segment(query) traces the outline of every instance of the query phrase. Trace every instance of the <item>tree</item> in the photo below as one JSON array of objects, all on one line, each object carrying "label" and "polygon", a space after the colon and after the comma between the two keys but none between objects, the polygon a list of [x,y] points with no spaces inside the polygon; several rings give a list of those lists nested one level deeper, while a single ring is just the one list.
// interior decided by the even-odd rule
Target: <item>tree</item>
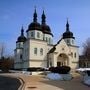
[{"label": "tree", "polygon": [[12,58],[8,57],[9,58],[2,57],[4,58],[0,59],[0,69],[4,72],[8,72],[11,68],[12,70],[13,66],[14,62]]},{"label": "tree", "polygon": [[8,56],[10,55],[6,56],[5,54],[7,53],[5,53],[6,47],[4,46],[7,46],[3,43],[0,43],[0,69],[5,72],[8,72],[9,70],[9,69],[13,68],[14,64],[14,60],[13,56]]},{"label": "tree", "polygon": [[5,51],[5,44],[4,43],[0,43],[0,58],[4,57]]},{"label": "tree", "polygon": [[88,38],[84,44],[83,47],[83,54],[89,61],[90,57],[90,38]]}]

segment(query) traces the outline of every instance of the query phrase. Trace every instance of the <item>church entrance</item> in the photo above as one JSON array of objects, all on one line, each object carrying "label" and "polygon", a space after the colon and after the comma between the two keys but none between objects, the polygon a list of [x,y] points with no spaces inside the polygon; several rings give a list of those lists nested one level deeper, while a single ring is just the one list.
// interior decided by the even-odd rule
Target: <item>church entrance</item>
[{"label": "church entrance", "polygon": [[68,60],[68,56],[65,54],[60,54],[57,58],[57,64],[58,68],[60,66],[68,66],[69,64]]}]

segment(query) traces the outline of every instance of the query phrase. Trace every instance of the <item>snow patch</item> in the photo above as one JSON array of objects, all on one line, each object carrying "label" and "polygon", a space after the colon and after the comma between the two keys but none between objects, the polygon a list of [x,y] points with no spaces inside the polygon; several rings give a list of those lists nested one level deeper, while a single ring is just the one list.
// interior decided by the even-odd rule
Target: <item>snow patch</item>
[{"label": "snow patch", "polygon": [[86,75],[85,75],[83,80],[85,84],[90,86],[90,76]]},{"label": "snow patch", "polygon": [[71,80],[72,79],[72,75],[70,74],[63,74],[53,73],[49,73],[49,75],[48,73],[46,77],[51,80]]}]

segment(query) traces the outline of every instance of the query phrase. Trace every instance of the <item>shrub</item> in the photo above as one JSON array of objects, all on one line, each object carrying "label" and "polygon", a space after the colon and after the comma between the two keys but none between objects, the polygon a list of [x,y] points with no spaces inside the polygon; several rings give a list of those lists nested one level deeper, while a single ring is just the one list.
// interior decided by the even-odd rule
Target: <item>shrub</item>
[{"label": "shrub", "polygon": [[90,70],[85,71],[87,72],[88,76],[90,76]]},{"label": "shrub", "polygon": [[26,69],[28,70],[26,71],[44,71],[45,69],[41,67],[31,67]]},{"label": "shrub", "polygon": [[70,72],[71,68],[68,66],[62,66],[58,67],[50,67],[49,70],[50,71],[54,73],[64,74],[68,74]]}]

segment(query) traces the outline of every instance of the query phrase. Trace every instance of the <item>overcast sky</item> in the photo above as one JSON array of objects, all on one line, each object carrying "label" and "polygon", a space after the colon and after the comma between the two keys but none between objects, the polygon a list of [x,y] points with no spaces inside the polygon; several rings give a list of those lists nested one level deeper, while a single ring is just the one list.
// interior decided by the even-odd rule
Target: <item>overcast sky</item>
[{"label": "overcast sky", "polygon": [[[0,43],[4,42],[7,48],[7,53],[12,54],[13,54],[13,51],[15,48],[17,38],[20,34],[20,32],[21,28],[23,24],[23,26],[25,30],[26,31],[28,27],[28,25],[32,22],[33,18],[34,7],[36,6],[38,17],[38,22],[42,23],[41,22],[41,15],[44,8],[46,16],[46,21],[48,25],[49,25],[51,29],[53,34],[54,34],[54,43],[56,43],[60,38],[63,32],[65,32],[65,28],[67,18],[69,19],[70,29],[73,33],[76,38],[76,43],[79,47],[80,45],[80,51],[81,53],[83,43],[85,42],[88,37],[90,37],[90,0],[0,0]],[[26,34],[26,32],[24,33]]]}]

